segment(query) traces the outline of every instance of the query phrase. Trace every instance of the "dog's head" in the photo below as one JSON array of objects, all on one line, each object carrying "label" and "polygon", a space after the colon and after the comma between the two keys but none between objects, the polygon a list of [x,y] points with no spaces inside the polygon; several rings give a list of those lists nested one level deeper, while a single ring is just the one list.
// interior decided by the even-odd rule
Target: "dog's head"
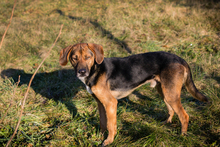
[{"label": "dog's head", "polygon": [[79,78],[83,78],[88,76],[93,65],[96,64],[100,64],[103,62],[104,58],[104,54],[102,46],[100,45],[89,43],[78,43],[80,44],[71,45],[61,50],[60,55],[59,61],[60,65],[64,66],[67,64],[68,60],[69,59],[76,72],[76,76]]}]

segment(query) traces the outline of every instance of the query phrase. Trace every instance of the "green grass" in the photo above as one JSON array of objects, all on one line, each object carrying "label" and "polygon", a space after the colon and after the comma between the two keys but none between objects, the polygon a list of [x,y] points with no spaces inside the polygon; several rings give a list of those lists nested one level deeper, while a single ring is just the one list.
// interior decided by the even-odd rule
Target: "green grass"
[{"label": "green grass", "polygon": [[[103,142],[103,137],[100,133],[99,118],[96,102],[91,95],[87,93],[83,84],[74,76],[74,72],[69,63],[66,67],[59,66],[59,51],[68,45],[83,42],[97,43],[103,46],[106,57],[122,57],[138,53],[153,51],[165,51],[177,54],[188,62],[192,70],[194,82],[200,91],[210,98],[210,104],[205,104],[196,100],[183,88],[182,93],[182,103],[190,118],[188,136],[180,136],[181,126],[178,117],[174,116],[172,124],[162,124],[168,117],[166,105],[155,90],[146,85],[139,88],[126,98],[119,100],[117,114],[117,124],[118,131],[114,141],[110,146],[220,146],[220,37],[220,3],[204,1],[202,3],[184,0],[180,1],[169,0],[163,1],[126,0],[116,1],[92,0],[88,1],[82,0],[73,1],[69,0],[53,0],[37,1],[26,0],[17,2],[13,19],[5,38],[0,53],[0,70],[1,74],[0,83],[0,126],[0,146],[5,146],[7,142],[13,133],[18,120],[22,100],[26,91],[29,80],[36,69],[57,37],[61,24],[64,24],[61,36],[36,76],[32,84],[26,104],[21,123],[17,133],[11,144],[13,146],[98,146]],[[0,5],[0,36],[2,36],[9,21],[14,0],[1,0]],[[15,92],[19,74],[21,77],[21,81]],[[6,117],[4,117],[6,110],[8,110]]]}]

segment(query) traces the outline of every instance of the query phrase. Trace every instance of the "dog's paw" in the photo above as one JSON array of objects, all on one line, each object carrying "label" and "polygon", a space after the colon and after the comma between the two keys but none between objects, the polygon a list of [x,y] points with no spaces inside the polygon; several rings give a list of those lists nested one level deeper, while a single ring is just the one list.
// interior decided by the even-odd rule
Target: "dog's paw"
[{"label": "dog's paw", "polygon": [[167,124],[171,124],[172,122],[172,120],[168,119],[166,120],[161,122],[161,124],[166,125]]},{"label": "dog's paw", "polygon": [[108,138],[103,142],[102,147],[104,147],[112,143],[114,141],[112,139],[108,139]]},{"label": "dog's paw", "polygon": [[184,136],[188,136],[187,132],[182,132],[181,135]]}]

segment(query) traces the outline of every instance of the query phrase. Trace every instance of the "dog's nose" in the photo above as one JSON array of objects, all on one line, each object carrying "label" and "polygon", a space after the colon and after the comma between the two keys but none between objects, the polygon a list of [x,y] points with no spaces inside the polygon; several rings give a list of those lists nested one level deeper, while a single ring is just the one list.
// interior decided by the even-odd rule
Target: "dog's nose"
[{"label": "dog's nose", "polygon": [[86,69],[81,69],[77,72],[81,75],[84,75],[86,73]]}]

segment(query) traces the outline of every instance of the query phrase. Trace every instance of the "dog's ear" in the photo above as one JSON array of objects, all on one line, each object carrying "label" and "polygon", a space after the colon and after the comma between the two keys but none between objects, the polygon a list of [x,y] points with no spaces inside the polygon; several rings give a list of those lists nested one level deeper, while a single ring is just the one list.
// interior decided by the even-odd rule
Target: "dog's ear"
[{"label": "dog's ear", "polygon": [[69,57],[70,53],[73,48],[73,45],[71,45],[61,50],[59,60],[59,62],[61,66],[65,66],[68,62]]},{"label": "dog's ear", "polygon": [[95,44],[91,43],[88,43],[88,46],[90,50],[94,53],[96,62],[99,64],[101,64],[103,62],[104,58],[104,54],[103,47],[100,45]]}]

